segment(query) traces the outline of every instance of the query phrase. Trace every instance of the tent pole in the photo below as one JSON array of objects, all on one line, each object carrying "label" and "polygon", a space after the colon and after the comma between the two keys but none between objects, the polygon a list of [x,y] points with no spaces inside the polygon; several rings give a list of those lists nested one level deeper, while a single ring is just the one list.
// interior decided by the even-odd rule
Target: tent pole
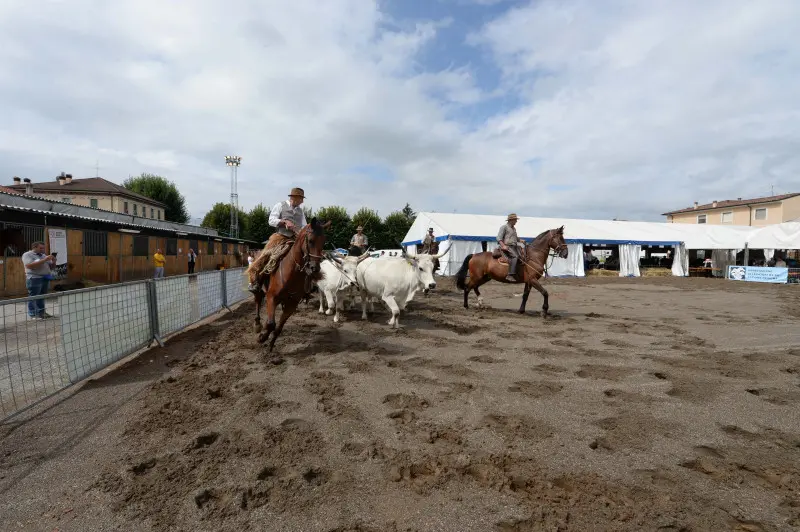
[{"label": "tent pole", "polygon": [[749,264],[749,247],[747,243],[745,243],[744,252],[744,262],[743,266],[748,266]]}]

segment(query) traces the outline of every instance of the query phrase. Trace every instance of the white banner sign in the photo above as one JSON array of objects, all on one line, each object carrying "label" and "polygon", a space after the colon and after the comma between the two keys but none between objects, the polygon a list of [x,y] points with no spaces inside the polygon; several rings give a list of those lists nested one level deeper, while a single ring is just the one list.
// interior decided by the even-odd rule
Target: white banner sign
[{"label": "white banner sign", "polygon": [[62,229],[48,228],[49,238],[49,254],[56,254],[56,266],[52,273],[55,279],[62,279],[67,277],[67,265],[68,261],[67,252],[67,247],[66,230]]}]

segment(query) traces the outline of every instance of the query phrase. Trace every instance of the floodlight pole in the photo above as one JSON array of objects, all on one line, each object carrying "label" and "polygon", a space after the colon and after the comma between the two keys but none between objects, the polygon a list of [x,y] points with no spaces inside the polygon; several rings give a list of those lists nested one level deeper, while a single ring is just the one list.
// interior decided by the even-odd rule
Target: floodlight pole
[{"label": "floodlight pole", "polygon": [[234,238],[239,238],[238,211],[238,197],[237,188],[238,168],[241,163],[241,157],[234,155],[225,156],[226,165],[231,167],[231,178],[230,215],[230,222],[229,237]]}]

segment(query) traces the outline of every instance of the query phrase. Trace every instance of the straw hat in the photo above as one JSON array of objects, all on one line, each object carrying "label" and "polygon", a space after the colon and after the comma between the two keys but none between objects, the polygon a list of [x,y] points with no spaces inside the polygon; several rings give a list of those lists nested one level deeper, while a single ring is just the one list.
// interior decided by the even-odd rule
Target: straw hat
[{"label": "straw hat", "polygon": [[296,188],[292,188],[290,193],[289,196],[295,196],[303,198],[305,198],[304,194],[304,190],[302,188],[294,187]]},{"label": "straw hat", "polygon": [[508,214],[507,221],[516,220],[518,219],[518,216],[514,213]]}]

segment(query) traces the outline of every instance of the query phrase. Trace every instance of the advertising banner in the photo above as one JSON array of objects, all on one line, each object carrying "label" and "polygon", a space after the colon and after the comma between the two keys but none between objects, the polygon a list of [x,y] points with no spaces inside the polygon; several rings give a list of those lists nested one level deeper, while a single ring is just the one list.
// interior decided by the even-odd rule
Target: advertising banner
[{"label": "advertising banner", "polygon": [[772,283],[788,283],[788,268],[768,267],[740,266],[730,265],[728,268],[728,278],[732,280],[741,281]]}]

